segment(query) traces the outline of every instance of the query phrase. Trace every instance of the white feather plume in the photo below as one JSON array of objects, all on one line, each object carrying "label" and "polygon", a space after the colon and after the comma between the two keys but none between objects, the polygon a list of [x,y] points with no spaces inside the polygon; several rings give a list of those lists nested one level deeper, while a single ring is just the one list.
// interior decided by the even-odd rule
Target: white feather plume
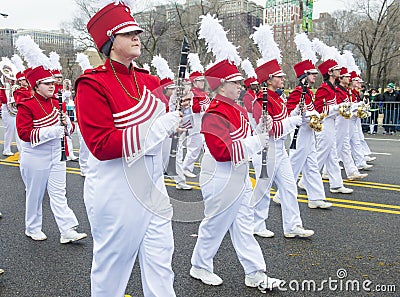
[{"label": "white feather plume", "polygon": [[147,70],[150,74],[151,71],[150,66],[148,63],[144,63],[143,65],[143,69]]},{"label": "white feather plume", "polygon": [[301,55],[302,61],[307,60],[311,60],[313,64],[316,64],[318,60],[316,56],[315,52],[312,47],[312,43],[309,39],[306,33],[302,32],[304,33],[297,34],[294,39],[294,41],[296,44],[297,49],[300,53]]},{"label": "white feather plume", "polygon": [[188,58],[188,63],[190,67],[190,71],[193,72],[197,71],[203,73],[204,73],[204,68],[201,63],[200,60],[199,55],[196,53],[189,53]]},{"label": "white feather plume", "polygon": [[48,58],[30,36],[25,35],[18,38],[15,43],[17,49],[27,63],[28,67],[34,68],[42,65],[45,69],[52,69],[52,65],[49,58]]},{"label": "white feather plume", "polygon": [[227,38],[227,32],[223,28],[219,19],[214,16],[211,16],[209,13],[205,16],[200,16],[201,22],[200,21],[199,39],[204,39],[207,46],[208,52],[212,52],[216,58],[215,63],[218,63],[224,60],[228,60],[232,63],[236,65],[240,65],[241,60],[238,54],[237,49]]},{"label": "white feather plume", "polygon": [[21,72],[25,70],[25,66],[23,65],[23,61],[19,55],[15,54],[11,57],[12,64],[13,63],[17,69],[18,72]]},{"label": "white feather plume", "polygon": [[55,51],[53,51],[49,53],[50,62],[51,62],[53,66],[52,69],[59,70],[61,71],[62,69],[62,67],[59,61],[60,57]]},{"label": "white feather plume", "polygon": [[274,39],[272,28],[266,24],[258,27],[254,27],[255,31],[250,37],[254,42],[257,46],[262,56],[263,62],[260,64],[276,59],[280,65],[282,60],[281,52],[277,44]]},{"label": "white feather plume", "polygon": [[346,61],[346,66],[349,72],[355,71],[355,72],[359,75],[361,72],[359,68],[356,64],[353,54],[348,50],[344,50],[342,56],[343,56],[345,61]]},{"label": "white feather plume", "polygon": [[89,59],[87,55],[83,53],[77,53],[77,55],[76,62],[78,63],[82,70],[83,73],[85,70],[93,68],[91,64],[90,63]]},{"label": "white feather plume", "polygon": [[159,55],[155,55],[152,60],[151,65],[156,68],[157,74],[157,75],[161,80],[167,78],[174,79],[174,74],[171,70],[169,66],[167,61]]},{"label": "white feather plume", "polygon": [[244,60],[243,60],[241,64],[241,68],[243,69],[247,76],[249,78],[253,77],[256,78],[257,76],[253,67],[251,63],[248,58]]}]

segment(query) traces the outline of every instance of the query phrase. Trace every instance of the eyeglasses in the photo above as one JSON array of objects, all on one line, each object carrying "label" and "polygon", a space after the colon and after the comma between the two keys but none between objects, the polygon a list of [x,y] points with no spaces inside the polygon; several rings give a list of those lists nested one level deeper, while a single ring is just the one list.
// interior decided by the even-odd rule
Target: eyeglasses
[{"label": "eyeglasses", "polygon": [[232,83],[238,86],[241,86],[241,81],[240,80],[238,81],[228,81],[226,82]]},{"label": "eyeglasses", "polygon": [[56,82],[47,82],[45,83],[43,82],[38,83],[41,84],[48,86],[56,84],[54,83]]}]

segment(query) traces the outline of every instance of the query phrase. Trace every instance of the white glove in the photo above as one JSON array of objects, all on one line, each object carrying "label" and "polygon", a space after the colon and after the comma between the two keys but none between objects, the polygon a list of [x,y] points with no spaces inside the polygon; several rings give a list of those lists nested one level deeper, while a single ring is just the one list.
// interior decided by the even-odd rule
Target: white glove
[{"label": "white glove", "polygon": [[65,133],[65,128],[62,126],[52,126],[48,127],[44,127],[39,129],[39,142],[35,142],[30,144],[34,147],[38,145],[42,144],[54,139],[60,139],[64,137]]},{"label": "white glove", "polygon": [[278,139],[290,133],[295,130],[296,127],[301,125],[303,120],[302,116],[298,115],[296,116],[288,117],[282,120],[283,132]]},{"label": "white glove", "polygon": [[247,137],[246,138],[241,140],[248,153],[248,156],[251,156],[258,152],[260,152],[264,147],[268,145],[269,136],[268,133],[263,133],[259,134]]},{"label": "white glove", "polygon": [[359,103],[352,103],[351,106],[351,110],[352,112],[356,112],[358,108],[360,105]]},{"label": "white glove", "polygon": [[[163,115],[158,118],[153,122],[148,131],[140,131],[140,135],[142,135],[145,137],[144,144],[145,149],[147,154],[155,154],[155,152],[150,151],[158,146],[158,144],[164,141],[167,137],[175,132],[179,126],[181,121],[181,117],[179,111],[173,111],[175,112],[170,112]],[[139,125],[139,129],[141,128]]]},{"label": "white glove", "polygon": [[307,111],[305,116],[307,117],[311,117],[313,115],[318,116],[319,118],[320,114],[315,110],[311,110],[313,111]]},{"label": "white glove", "polygon": [[299,107],[299,105],[296,105],[295,109],[294,109],[291,111],[290,116],[293,116],[300,115],[301,111]]},{"label": "white glove", "polygon": [[[271,116],[269,114],[267,118],[267,123],[265,123],[265,121],[264,117],[261,117],[258,125],[257,125],[255,130],[257,134],[265,133],[263,132],[269,133],[272,128],[273,124],[273,120]],[[266,130],[265,132],[265,128],[266,126]]]},{"label": "white glove", "polygon": [[329,111],[332,111],[330,110],[334,111],[338,111],[339,109],[339,105],[337,104],[333,105],[330,105],[329,107]]}]

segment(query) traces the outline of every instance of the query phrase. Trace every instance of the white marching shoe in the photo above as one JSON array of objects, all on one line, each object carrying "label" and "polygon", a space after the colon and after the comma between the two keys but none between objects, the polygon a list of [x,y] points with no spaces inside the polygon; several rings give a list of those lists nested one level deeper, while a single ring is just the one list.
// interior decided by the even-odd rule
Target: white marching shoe
[{"label": "white marching shoe", "polygon": [[26,231],[25,230],[25,235],[29,237],[33,240],[38,241],[42,241],[47,239],[47,236],[41,231],[40,231],[33,233]]},{"label": "white marching shoe", "polygon": [[185,176],[191,178],[195,178],[196,176],[197,175],[192,172],[188,170],[184,170],[183,172]]},{"label": "white marching shoe", "polygon": [[183,190],[192,190],[192,186],[188,185],[184,182],[181,182],[176,184],[176,189]]},{"label": "white marching shoe", "polygon": [[264,294],[267,289],[269,290],[273,290],[272,289],[280,286],[283,282],[283,280],[278,279],[270,277],[268,277],[265,273],[261,271],[258,271],[254,274],[250,274],[245,276],[245,285],[249,287],[256,287],[261,291],[262,291]]},{"label": "white marching shoe", "polygon": [[278,192],[277,192],[272,199],[276,204],[281,204],[280,196],[279,196]]},{"label": "white marching shoe", "polygon": [[359,166],[356,168],[359,170],[368,170],[374,166],[370,164],[365,164],[367,165]]},{"label": "white marching shoe", "polygon": [[361,179],[362,179],[368,176],[368,174],[367,173],[363,173],[355,172],[351,174],[347,177],[348,180]]},{"label": "white marching shoe", "polygon": [[324,173],[321,175],[322,179],[327,180],[329,180],[329,175],[325,173]]},{"label": "white marching shoe", "polygon": [[332,205],[332,203],[324,201],[325,200],[318,200],[310,201],[309,199],[308,206],[309,208],[314,209],[319,208],[323,209],[330,208]]},{"label": "white marching shoe", "polygon": [[190,274],[193,278],[201,280],[204,283],[210,285],[217,286],[222,284],[223,280],[217,275],[205,269],[201,268],[197,268],[193,266],[192,266],[190,270]]},{"label": "white marching shoe", "polygon": [[264,230],[256,232],[254,232],[254,234],[261,237],[268,238],[274,237],[275,233],[267,229],[264,229]]},{"label": "white marching shoe", "polygon": [[71,228],[61,234],[60,241],[61,244],[64,244],[77,241],[83,239],[87,237],[87,234],[85,233],[79,233],[73,228]]},{"label": "white marching shoe", "polygon": [[300,237],[308,237],[313,235],[314,233],[314,231],[312,230],[307,230],[303,228],[303,227],[299,225],[300,226],[296,226],[295,229],[288,233],[284,233],[284,236],[287,238],[293,238],[297,236]]},{"label": "white marching shoe", "polygon": [[298,188],[303,189],[301,190],[306,190],[305,186],[303,182],[303,180],[301,177],[297,184]]},{"label": "white marching shoe", "polygon": [[330,188],[330,192],[333,193],[337,193],[348,194],[353,193],[353,189],[347,188],[343,186],[342,187],[336,188]]},{"label": "white marching shoe", "polygon": [[367,155],[366,157],[365,155],[365,161],[367,162],[371,162],[377,159],[375,158],[377,157],[371,157]]}]

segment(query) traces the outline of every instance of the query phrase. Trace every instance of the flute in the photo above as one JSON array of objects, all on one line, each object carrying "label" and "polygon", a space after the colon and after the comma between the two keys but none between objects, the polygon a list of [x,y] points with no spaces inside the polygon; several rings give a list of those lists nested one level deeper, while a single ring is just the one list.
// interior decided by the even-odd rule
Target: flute
[{"label": "flute", "polygon": [[[63,125],[63,113],[62,102],[63,104],[62,98],[62,94],[61,90],[59,90],[57,96],[57,97],[59,104],[60,120],[60,124]],[[66,141],[65,134],[63,138],[61,138],[61,157],[60,161],[65,161],[67,160],[66,153],[66,148],[65,141]]]}]

